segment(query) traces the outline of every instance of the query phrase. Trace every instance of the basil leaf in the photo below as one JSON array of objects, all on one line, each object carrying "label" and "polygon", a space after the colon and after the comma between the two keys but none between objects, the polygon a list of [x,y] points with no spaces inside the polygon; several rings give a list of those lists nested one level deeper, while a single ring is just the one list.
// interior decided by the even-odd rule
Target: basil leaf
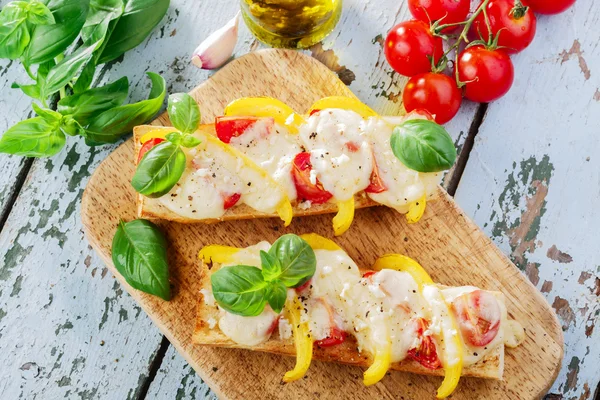
[{"label": "basil leaf", "polygon": [[[96,67],[94,56],[87,64],[83,69],[72,88],[74,93],[77,94],[81,93],[89,89],[93,81],[94,75],[95,75]],[[95,53],[97,55],[97,49]]]},{"label": "basil leaf", "polygon": [[127,77],[124,77],[114,82],[101,87],[93,88],[81,93],[72,95],[61,99],[58,103],[57,110],[64,115],[70,115],[80,123],[86,125],[92,117],[100,114],[105,111],[123,104],[127,97],[129,86]]},{"label": "basil leaf", "polygon": [[240,265],[223,267],[211,275],[211,283],[213,295],[219,306],[230,313],[243,316],[256,316],[262,313],[267,302],[266,298],[269,291],[268,285],[263,279],[260,269],[252,266]]},{"label": "basil leaf", "polygon": [[108,31],[110,22],[113,20],[118,18],[122,15],[124,6],[122,0],[91,0],[88,14],[84,25],[81,31],[81,35],[84,42],[88,44],[104,39]]},{"label": "basil leaf", "polygon": [[390,142],[393,153],[404,165],[413,170],[420,172],[438,172],[451,168],[456,159],[457,153],[454,145],[450,136],[444,128],[432,121],[421,119],[407,121],[395,127]]},{"label": "basil leaf", "polygon": [[165,137],[168,141],[174,144],[179,145],[181,141],[182,137],[181,133],[177,132],[173,132],[166,134]]},{"label": "basil leaf", "polygon": [[54,155],[60,151],[65,144],[65,136],[59,128],[59,123],[50,123],[41,117],[35,117],[18,123],[12,127],[4,134],[0,140],[0,153],[5,153],[29,157],[45,157]]},{"label": "basil leaf", "polygon": [[51,68],[47,75],[45,84],[42,89],[42,93],[43,97],[47,97],[61,89],[75,77],[92,57],[94,51],[101,42],[97,42],[87,46],[83,46],[78,49]]},{"label": "basil leaf", "polygon": [[38,1],[33,1],[28,4],[28,21],[35,25],[50,25],[55,23],[55,19],[52,13],[48,7],[44,4]]},{"label": "basil leaf", "polygon": [[188,93],[177,93],[169,96],[168,105],[168,115],[174,127],[184,133],[191,133],[195,132],[200,122],[201,117],[199,107],[195,100]]},{"label": "basil leaf", "polygon": [[32,103],[32,107],[37,115],[41,117],[47,122],[50,124],[59,124],[62,119],[63,115],[59,113],[50,109],[45,108],[47,109],[42,108],[35,103]]},{"label": "basil leaf", "polygon": [[184,147],[188,148],[192,148],[197,146],[201,143],[200,139],[194,136],[190,135],[185,135],[181,141],[181,145]]},{"label": "basil leaf", "polygon": [[167,251],[167,242],[157,226],[148,221],[139,219],[126,223],[121,221],[114,236],[112,244],[112,259],[115,267],[124,278],[128,284],[134,288],[159,297],[165,300],[170,300],[171,295],[168,272]]},{"label": "basil leaf", "polygon": [[32,32],[30,44],[24,54],[24,62],[26,65],[39,64],[51,60],[55,57],[64,52],[67,48],[77,37],[85,21],[89,5],[89,0],[49,0],[46,5],[52,13],[55,20],[55,24],[49,25],[37,25]]},{"label": "basil leaf", "polygon": [[30,42],[30,34],[26,24],[27,16],[26,6],[29,5],[25,2],[20,1],[18,2],[12,2],[3,7],[0,13],[0,58],[17,59],[22,55]]},{"label": "basil leaf", "polygon": [[268,298],[268,302],[271,307],[275,312],[279,314],[282,310],[284,306],[287,299],[287,289],[285,285],[281,281],[277,280],[278,281],[270,282]]},{"label": "basil leaf", "polygon": [[100,144],[103,143],[114,143],[122,136],[132,131],[135,126],[140,125],[148,121],[157,114],[162,106],[166,92],[166,87],[164,79],[159,75],[148,71],[148,75],[152,82],[152,88],[148,100],[141,101],[133,104],[124,105],[107,110],[91,120],[89,124],[86,128],[86,137],[89,142]]},{"label": "basil leaf", "polygon": [[63,133],[67,135],[74,136],[79,135],[83,136],[84,130],[82,126],[74,119],[70,116],[65,116],[60,124],[60,128]]},{"label": "basil leaf", "polygon": [[21,85],[17,83],[12,83],[11,88],[15,89],[19,89],[26,95],[32,98],[36,99],[41,100],[41,94],[39,86],[37,84],[25,85]]},{"label": "basil leaf", "polygon": [[41,101],[45,99],[42,95],[41,91],[45,83],[47,75],[49,71],[55,64],[54,60],[50,60],[50,61],[39,65],[36,78],[36,83],[31,85],[21,85],[17,83],[13,83],[11,87],[20,89],[28,96]]},{"label": "basil leaf", "polygon": [[261,250],[260,253],[261,263],[262,269],[262,273],[264,280],[268,282],[273,281],[281,274],[281,266],[278,260],[267,252]]},{"label": "basil leaf", "polygon": [[126,0],[124,12],[113,30],[107,43],[98,61],[98,64],[106,63],[117,58],[129,50],[137,46],[145,40],[154,28],[161,20],[168,10],[170,0]]},{"label": "basil leaf", "polygon": [[148,197],[154,198],[162,196],[170,191],[180,179],[186,167],[186,156],[179,146],[168,141],[164,141],[157,145],[145,154],[137,167],[131,182],[132,185],[137,192]]},{"label": "basil leaf", "polygon": [[281,280],[287,287],[295,287],[305,282],[309,278],[313,276],[316,270],[316,258],[313,250],[308,243],[298,236],[293,234],[286,234],[277,239],[270,248],[268,253],[279,261],[281,267],[281,271],[277,278]]}]

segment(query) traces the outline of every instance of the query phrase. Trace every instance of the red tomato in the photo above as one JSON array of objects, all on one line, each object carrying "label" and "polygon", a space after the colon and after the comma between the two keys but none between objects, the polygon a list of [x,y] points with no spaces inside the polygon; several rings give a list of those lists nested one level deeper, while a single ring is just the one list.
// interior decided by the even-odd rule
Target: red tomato
[{"label": "red tomato", "polygon": [[[430,22],[441,20],[441,24],[447,24],[461,22],[467,19],[467,16],[470,10],[470,0],[408,0],[408,6],[411,13],[416,19],[429,23]],[[444,31],[451,31],[455,29],[455,27],[448,28]]]},{"label": "red tomato", "polygon": [[[502,50],[510,54],[518,53],[530,45],[534,38],[536,30],[536,18],[531,8],[518,4],[518,0],[491,0],[487,5],[486,10],[493,38],[500,32],[498,42],[498,46],[503,46]],[[479,39],[479,34],[485,42],[489,37],[489,31],[486,24],[484,14],[480,13],[476,18],[471,28],[471,35]]]},{"label": "red tomato", "polygon": [[434,116],[426,110],[420,109],[416,109],[412,111],[407,113],[405,121],[411,118],[419,117],[423,117],[428,120],[433,121],[434,121]]},{"label": "red tomato", "polygon": [[268,335],[272,334],[277,327],[279,322],[280,316],[277,316],[271,324],[268,329],[267,332]]},{"label": "red tomato", "polygon": [[295,288],[297,292],[301,292],[308,288],[310,286],[312,279],[312,278],[310,279],[301,285]]},{"label": "red tomato", "polygon": [[235,194],[227,195],[223,195],[224,207],[225,211],[226,210],[234,206],[239,201],[241,197],[241,193],[233,193]]},{"label": "red tomato", "polygon": [[451,307],[456,315],[461,332],[466,341],[475,346],[485,346],[491,342],[496,336],[499,330],[501,317],[501,311],[497,300],[492,294],[479,290],[464,294],[454,300]]},{"label": "red tomato", "polygon": [[525,0],[524,3],[531,8],[534,12],[542,14],[557,14],[563,12],[574,4],[576,0]]},{"label": "red tomato", "polygon": [[310,180],[310,172],[312,168],[310,160],[310,153],[305,152],[297,154],[293,161],[292,175],[299,199],[310,201],[314,204],[318,204],[325,203],[334,196],[331,193],[325,190],[320,182],[317,180],[315,185]]},{"label": "red tomato", "polygon": [[370,182],[369,186],[365,190],[365,192],[370,193],[380,193],[386,191],[387,187],[383,181],[379,173],[379,169],[373,154],[373,170],[370,178]]},{"label": "red tomato", "polygon": [[501,97],[507,93],[512,85],[514,78],[514,68],[509,56],[505,52],[497,50],[491,50],[479,45],[465,49],[459,56],[457,68],[458,69],[460,81],[465,83],[465,97],[472,101],[484,103],[493,101]]},{"label": "red tomato", "polygon": [[360,146],[354,142],[350,142],[352,141],[345,143],[345,146],[349,151],[353,153],[358,151],[360,148]]},{"label": "red tomato", "polygon": [[310,116],[311,116],[321,111],[322,110],[316,109],[315,109],[311,111],[309,115]]},{"label": "red tomato", "polygon": [[424,335],[424,332],[428,329],[429,325],[428,321],[422,318],[419,318],[414,321],[416,333],[420,341],[419,346],[408,351],[408,356],[422,365],[427,368],[435,370],[441,367],[441,362],[437,354],[435,343],[430,335]]},{"label": "red tomato", "polygon": [[259,121],[266,121],[266,126],[265,135],[269,134],[274,125],[274,118],[256,117],[235,117],[220,116],[215,118],[215,128],[218,138],[225,143],[230,143],[232,137],[238,137]]},{"label": "red tomato", "polygon": [[441,38],[432,34],[430,27],[427,23],[419,20],[405,21],[397,25],[389,32],[385,42],[385,54],[388,61],[392,68],[401,75],[408,76],[413,76],[417,74],[431,71],[432,63],[430,59],[431,57],[436,65],[443,55],[443,42]]},{"label": "red tomato", "polygon": [[367,279],[371,277],[378,272],[376,271],[368,271],[363,274],[363,278],[366,278]]},{"label": "red tomato", "polygon": [[323,339],[314,342],[320,347],[328,347],[343,343],[347,337],[347,333],[339,328],[335,325],[332,325],[329,336]]},{"label": "red tomato", "polygon": [[160,143],[165,141],[165,139],[161,138],[154,138],[144,142],[144,143],[141,148],[139,154],[137,162],[139,164],[144,155],[152,148]]},{"label": "red tomato", "polygon": [[404,106],[407,112],[420,109],[425,110],[434,116],[435,120],[438,124],[443,124],[451,120],[457,113],[460,107],[462,100],[462,95],[456,84],[455,79],[442,74],[429,72],[411,77],[408,81],[403,92],[403,100]]}]

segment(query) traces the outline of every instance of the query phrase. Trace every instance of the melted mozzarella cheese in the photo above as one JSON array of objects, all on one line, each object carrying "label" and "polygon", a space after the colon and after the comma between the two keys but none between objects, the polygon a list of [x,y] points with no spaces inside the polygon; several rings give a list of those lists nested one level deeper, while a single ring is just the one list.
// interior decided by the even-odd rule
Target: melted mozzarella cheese
[{"label": "melted mozzarella cheese", "polygon": [[322,184],[324,189],[332,193],[335,199],[341,201],[348,200],[358,192],[365,189],[370,183],[373,156],[369,139],[364,129],[365,122],[360,115],[352,111],[337,109],[328,109],[314,114],[307,119],[307,123],[300,128],[299,136],[301,143],[311,154],[311,163],[316,176]]},{"label": "melted mozzarella cheese", "polygon": [[225,312],[220,318],[218,323],[219,327],[224,334],[232,340],[242,345],[253,346],[260,344],[268,340],[271,334],[273,324],[276,320],[278,316],[268,305],[260,315],[252,317],[245,317]]},{"label": "melted mozzarella cheese", "polygon": [[437,286],[431,285],[425,285],[422,291],[423,296],[431,308],[431,321],[429,329],[433,334],[434,340],[438,349],[442,349],[444,351],[437,351],[443,366],[451,365],[456,365],[459,361],[461,357],[460,349],[456,346],[453,339],[454,336],[460,333],[455,329],[452,317],[449,313],[449,309],[444,299],[441,291]]}]

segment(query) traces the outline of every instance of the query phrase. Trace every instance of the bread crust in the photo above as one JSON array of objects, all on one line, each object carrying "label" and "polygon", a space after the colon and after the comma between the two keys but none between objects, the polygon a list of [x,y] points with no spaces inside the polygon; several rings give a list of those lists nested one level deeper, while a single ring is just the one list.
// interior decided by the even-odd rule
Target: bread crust
[{"label": "bread crust", "polygon": [[[200,345],[229,348],[238,348],[295,357],[295,350],[293,338],[285,339],[280,338],[278,331],[274,332],[269,340],[257,346],[247,346],[236,343],[223,334],[218,327],[210,328],[210,320],[218,321],[219,313],[217,306],[210,306],[205,304],[203,295],[199,292],[198,296],[196,324],[192,338],[193,343]],[[314,345],[313,352],[313,359],[321,361],[334,362],[368,368],[372,362],[369,356],[358,352],[355,337],[350,334],[343,343],[335,346],[322,348]],[[502,343],[493,349],[480,361],[463,369],[462,376],[502,380],[504,364],[504,344]],[[444,376],[443,369],[432,370],[425,367],[415,361],[406,359],[392,364],[390,369],[424,375]],[[201,269],[201,283],[202,289],[211,290],[209,275],[220,268],[219,264],[208,265],[202,262]],[[498,300],[504,302],[504,296],[499,292],[489,292],[496,296]]]}]

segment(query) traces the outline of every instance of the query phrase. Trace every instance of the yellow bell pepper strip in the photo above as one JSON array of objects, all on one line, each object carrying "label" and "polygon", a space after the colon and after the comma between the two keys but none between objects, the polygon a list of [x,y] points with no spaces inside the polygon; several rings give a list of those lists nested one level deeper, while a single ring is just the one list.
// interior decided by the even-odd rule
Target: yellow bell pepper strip
[{"label": "yellow bell pepper strip", "polygon": [[409,210],[406,215],[407,223],[409,224],[413,224],[419,221],[423,215],[426,207],[426,195],[423,195],[423,197],[416,201],[409,204]]},{"label": "yellow bell pepper strip", "polygon": [[224,111],[224,116],[243,116],[266,117],[273,117],[276,123],[287,126],[291,134],[297,134],[299,126],[306,122],[303,117],[298,114],[291,108],[281,101],[270,97],[245,97],[233,101],[228,104]]},{"label": "yellow bell pepper strip", "polygon": [[304,307],[296,295],[292,300],[287,302],[285,310],[286,317],[291,323],[296,352],[296,364],[293,370],[286,372],[282,380],[287,383],[300,379],[305,375],[310,365],[312,359],[313,341],[310,333],[308,321],[301,322],[301,309]]},{"label": "yellow bell pepper strip", "polygon": [[332,96],[323,98],[314,103],[309,110],[309,114],[316,110],[321,110],[331,108],[343,109],[353,111],[365,118],[376,116],[378,115],[375,111],[357,99],[349,97],[339,96]]},{"label": "yellow bell pepper strip", "polygon": [[199,257],[204,263],[209,264],[213,262],[221,263],[227,263],[231,261],[234,255],[240,251],[240,249],[234,247],[218,245],[209,245],[202,248],[199,253]]},{"label": "yellow bell pepper strip", "polygon": [[150,131],[142,136],[141,135],[140,141],[142,144],[152,139],[157,138],[165,139],[167,134],[176,131],[174,128],[158,128]]},{"label": "yellow bell pepper strip", "polygon": [[342,250],[336,243],[331,240],[314,233],[310,233],[301,235],[299,236],[308,243],[313,250],[328,250],[333,251],[338,250]]},{"label": "yellow bell pepper strip", "polygon": [[[444,399],[451,395],[456,388],[460,379],[462,372],[462,368],[463,364],[461,358],[455,365],[449,366],[444,366],[444,372],[445,374],[444,379],[441,385],[438,389],[436,397],[439,399]],[[462,352],[462,343],[458,337],[458,335],[454,335],[458,343],[460,343],[460,348]]]},{"label": "yellow bell pepper strip", "polygon": [[354,196],[348,200],[344,201],[338,203],[338,212],[333,219],[333,224],[334,232],[335,236],[339,236],[346,232],[352,224],[354,217],[355,205],[354,200]]},{"label": "yellow bell pepper strip", "polygon": [[387,254],[378,258],[372,268],[374,270],[379,271],[383,269],[389,269],[406,272],[410,274],[419,286],[420,291],[423,285],[434,285],[433,281],[427,272],[418,262],[411,258],[400,254]]},{"label": "yellow bell pepper strip", "polygon": [[293,210],[290,202],[288,198],[286,197],[280,204],[277,209],[277,213],[280,218],[284,221],[284,226],[286,227],[290,225],[293,217]]},{"label": "yellow bell pepper strip", "polygon": [[375,352],[374,360],[370,367],[364,372],[363,378],[363,382],[365,386],[370,386],[375,384],[381,380],[385,375],[389,369],[391,365],[391,358],[392,344],[388,337],[386,345],[376,349]]}]

